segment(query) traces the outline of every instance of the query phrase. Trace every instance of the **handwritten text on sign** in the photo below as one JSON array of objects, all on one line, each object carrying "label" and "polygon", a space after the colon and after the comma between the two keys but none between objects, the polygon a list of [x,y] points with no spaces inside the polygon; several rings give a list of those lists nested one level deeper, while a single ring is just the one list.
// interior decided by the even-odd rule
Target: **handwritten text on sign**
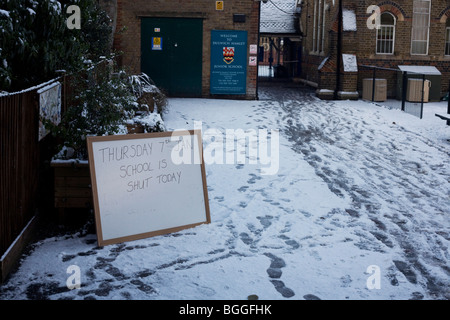
[{"label": "handwritten text on sign", "polygon": [[181,141],[171,142],[169,138],[159,142],[155,149],[153,142],[148,143],[125,145],[118,147],[106,147],[98,150],[100,154],[101,163],[115,161],[119,162],[137,158],[141,158],[142,162],[131,164],[124,164],[119,167],[119,177],[123,179],[137,177],[138,179],[133,179],[127,182],[127,192],[132,192],[136,190],[141,190],[149,187],[152,182],[161,183],[180,183],[181,179],[182,171],[163,173],[168,166],[169,160],[165,158],[161,159],[156,158],[155,162],[147,160],[157,153],[164,154],[164,148],[179,149]]},{"label": "handwritten text on sign", "polygon": [[173,135],[169,133],[160,133],[104,137],[91,137],[88,141],[90,152],[90,162],[94,192],[94,200],[98,230],[99,242],[130,237],[136,237],[140,238],[158,234],[167,233],[162,231],[200,223],[209,222],[209,210],[207,202],[206,183],[204,175],[204,168],[202,163],[192,161],[181,164],[174,155],[191,155],[201,159],[201,132],[193,131],[178,135]]}]

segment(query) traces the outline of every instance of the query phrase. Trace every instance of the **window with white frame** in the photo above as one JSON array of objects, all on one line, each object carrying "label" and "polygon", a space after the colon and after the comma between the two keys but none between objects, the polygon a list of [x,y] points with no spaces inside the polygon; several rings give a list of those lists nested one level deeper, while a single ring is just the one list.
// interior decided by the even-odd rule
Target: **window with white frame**
[{"label": "window with white frame", "polygon": [[326,24],[325,26],[326,20],[326,12],[328,11],[329,5],[325,2],[327,1],[323,0],[323,6],[322,23],[322,27],[321,44],[321,49],[322,53],[324,51],[325,41],[325,32]]},{"label": "window with white frame", "polygon": [[450,56],[450,18],[447,19],[446,29],[445,36],[446,34],[445,43],[445,55]]},{"label": "window with white frame", "polygon": [[411,50],[411,54],[416,55],[428,55],[429,37],[430,18],[431,4],[431,0],[414,0],[413,5],[413,18],[412,27]]},{"label": "window with white frame", "polygon": [[381,13],[380,22],[380,27],[377,31],[376,38],[377,39],[376,44],[376,54],[394,54],[395,34],[395,29],[396,21],[394,15],[388,12]]},{"label": "window with white frame", "polygon": [[312,47],[312,51],[316,53],[320,53],[324,51],[325,40],[326,14],[329,7],[325,0],[314,0],[313,9],[313,33],[312,40],[313,42]]}]

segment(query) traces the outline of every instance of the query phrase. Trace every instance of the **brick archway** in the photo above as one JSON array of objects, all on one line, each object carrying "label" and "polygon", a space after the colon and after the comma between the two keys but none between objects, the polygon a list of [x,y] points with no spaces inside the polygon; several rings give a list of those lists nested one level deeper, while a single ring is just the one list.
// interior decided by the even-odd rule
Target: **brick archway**
[{"label": "brick archway", "polygon": [[380,8],[381,13],[385,12],[389,12],[393,14],[396,17],[397,21],[404,21],[406,15],[404,11],[401,7],[401,6],[396,3],[392,1],[384,1],[378,4]]},{"label": "brick archway", "polygon": [[442,23],[446,23],[448,18],[450,17],[450,6],[449,6],[441,12],[439,16],[440,22]]}]

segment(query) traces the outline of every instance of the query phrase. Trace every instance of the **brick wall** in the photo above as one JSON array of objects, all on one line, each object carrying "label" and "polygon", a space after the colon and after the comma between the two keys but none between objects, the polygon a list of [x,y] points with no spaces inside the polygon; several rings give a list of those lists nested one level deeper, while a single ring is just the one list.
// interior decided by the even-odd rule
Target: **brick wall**
[{"label": "brick wall", "polygon": [[[251,1],[228,0],[224,2],[224,9],[220,11],[216,10],[215,0],[117,0],[117,24],[114,39],[114,49],[123,52],[120,62],[134,73],[140,73],[141,55],[141,32],[140,17],[203,18],[203,48],[202,71],[202,97],[209,97],[210,75],[210,52],[211,30],[246,30],[248,34],[248,44],[258,44],[259,18],[259,2]],[[243,96],[232,96],[236,98],[255,99],[257,92],[257,67],[247,66],[247,94]],[[245,14],[246,22],[233,22],[233,14]]]},{"label": "brick wall", "polygon": [[[431,7],[428,55],[411,55],[411,34],[413,14],[413,0],[398,0],[394,1],[384,0],[344,0],[344,8],[354,10],[357,20],[357,32],[343,32],[343,53],[356,53],[359,65],[372,65],[395,69],[400,65],[417,65],[434,66],[438,68],[442,74],[441,89],[443,95],[449,90],[450,70],[450,56],[445,56],[445,32],[447,20],[450,16],[450,2],[446,0],[431,0]],[[313,79],[319,84],[319,88],[330,89],[335,89],[335,79],[329,74],[336,73],[336,64],[330,61],[336,61],[337,35],[337,2],[334,7],[331,0],[326,0],[330,7],[327,17],[326,27],[327,33],[325,40],[327,44],[323,53],[312,53],[313,5],[315,0],[305,0],[302,11],[301,22],[305,35],[303,43],[303,59],[302,63],[303,71],[302,77]],[[391,12],[396,18],[394,55],[376,54],[376,30],[367,28],[367,19],[371,15],[365,11],[372,4],[379,5],[381,12]],[[346,76],[352,79],[353,75],[344,74],[340,86],[350,89],[354,80],[345,80]],[[316,70],[321,61],[328,56],[327,66],[320,71]],[[360,89],[360,84],[364,76],[363,72],[359,72],[356,88]]]}]

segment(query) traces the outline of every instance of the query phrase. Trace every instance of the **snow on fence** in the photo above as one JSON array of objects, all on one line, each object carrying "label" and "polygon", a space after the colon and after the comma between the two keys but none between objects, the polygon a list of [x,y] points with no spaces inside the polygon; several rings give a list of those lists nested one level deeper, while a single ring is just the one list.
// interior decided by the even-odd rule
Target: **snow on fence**
[{"label": "snow on fence", "polygon": [[21,248],[12,248],[18,244],[23,246],[26,241],[23,237],[24,232],[36,215],[38,208],[51,208],[53,199],[48,198],[53,187],[52,180],[48,178],[51,173],[50,168],[46,163],[53,155],[54,142],[50,135],[39,141],[39,92],[57,81],[61,82],[61,115],[71,103],[70,98],[74,89],[71,84],[73,77],[80,75],[74,75],[65,75],[19,92],[0,94],[0,152],[1,156],[0,169],[0,283],[4,280],[20,254]]}]

